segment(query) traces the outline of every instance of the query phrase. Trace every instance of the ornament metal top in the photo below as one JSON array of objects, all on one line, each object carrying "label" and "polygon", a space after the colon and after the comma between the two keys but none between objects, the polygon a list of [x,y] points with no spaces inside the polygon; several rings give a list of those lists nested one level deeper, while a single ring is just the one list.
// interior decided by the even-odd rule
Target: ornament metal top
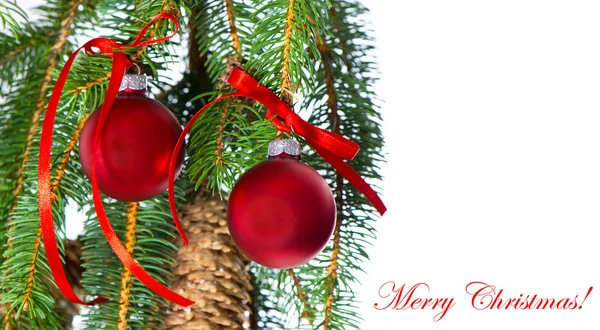
[{"label": "ornament metal top", "polygon": [[147,77],[145,74],[141,74],[128,74],[124,75],[123,79],[119,88],[119,92],[125,92],[129,91],[144,92],[147,90]]},{"label": "ornament metal top", "polygon": [[300,160],[301,156],[301,150],[299,142],[295,140],[287,139],[283,139],[279,140],[274,140],[269,143],[268,148],[268,158],[271,159],[276,158],[291,159]]}]

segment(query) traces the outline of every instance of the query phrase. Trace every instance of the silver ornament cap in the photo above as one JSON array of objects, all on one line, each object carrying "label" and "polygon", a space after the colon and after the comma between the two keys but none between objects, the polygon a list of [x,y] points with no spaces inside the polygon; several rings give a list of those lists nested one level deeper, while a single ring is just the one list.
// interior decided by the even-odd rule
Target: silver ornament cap
[{"label": "silver ornament cap", "polygon": [[283,139],[279,140],[274,140],[269,143],[268,148],[268,157],[275,157],[280,155],[284,153],[290,156],[301,156],[301,150],[299,142],[295,140],[287,139]]},{"label": "silver ornament cap", "polygon": [[147,76],[144,74],[125,74],[120,86],[119,91],[123,91],[128,89],[136,91],[145,91],[147,88]]}]

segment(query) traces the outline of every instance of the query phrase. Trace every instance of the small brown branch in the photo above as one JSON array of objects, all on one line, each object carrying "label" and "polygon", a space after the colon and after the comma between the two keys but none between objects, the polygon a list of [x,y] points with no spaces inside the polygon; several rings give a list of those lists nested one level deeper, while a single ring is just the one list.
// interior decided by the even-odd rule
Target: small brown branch
[{"label": "small brown branch", "polygon": [[69,141],[69,143],[66,148],[61,159],[55,176],[51,186],[53,195],[53,198],[56,198],[56,195],[60,186],[60,184],[65,174],[67,167],[72,155],[72,153],[77,145],[82,131],[85,124],[90,115],[91,114],[86,114],[80,121]]},{"label": "small brown branch", "polygon": [[33,40],[30,40],[30,41],[26,43],[21,45],[15,49],[5,54],[5,56],[1,59],[0,60],[0,66],[2,66],[3,65],[5,61],[10,60],[17,56],[19,54],[24,51],[28,48],[34,45],[34,44]]},{"label": "small brown branch", "polygon": [[82,86],[78,86],[69,92],[69,94],[78,94],[95,86],[105,82],[109,80],[111,76],[111,73],[108,73],[106,76],[102,77],[90,82]]},{"label": "small brown branch", "polygon": [[313,325],[312,310],[308,302],[306,296],[294,271],[293,269],[288,269],[288,272],[293,281],[295,289],[296,289],[298,296],[303,305],[304,310],[303,311],[301,315],[301,316],[307,320],[310,325]]},{"label": "small brown branch", "polygon": [[[342,53],[342,58],[347,69],[350,71],[354,68],[349,58],[349,55],[347,51],[347,40],[343,39],[340,38],[339,43]],[[339,31],[341,27],[339,21],[335,19],[338,14],[338,13],[332,0],[332,5],[330,8],[329,12],[332,19],[333,29]]]},{"label": "small brown branch", "polygon": [[[220,78],[221,78],[216,88],[222,93],[231,87],[230,86],[227,79],[234,68],[243,68],[243,61],[242,50],[236,25],[235,24],[235,15],[232,0],[225,0],[225,2],[230,30],[230,34],[233,45],[237,52],[236,56],[229,56],[226,60],[226,67]],[[229,109],[231,105],[231,102],[227,102],[222,111],[218,128],[218,132],[216,144],[216,155],[215,164],[218,168],[222,168],[224,165],[223,155],[225,147],[224,134],[227,121],[229,114]],[[241,107],[239,106],[240,100],[234,100],[234,105],[235,111],[239,113]]]},{"label": "small brown branch", "polygon": [[221,114],[219,123],[218,130],[216,145],[216,150],[215,152],[216,156],[215,160],[215,164],[217,168],[222,168],[224,165],[223,154],[225,146],[224,137],[225,127],[227,118],[229,114],[229,110],[230,102],[226,102],[228,103],[223,107]]},{"label": "small brown branch", "polygon": [[[130,302],[129,300],[131,285],[131,272],[125,267],[122,276],[120,295],[119,320],[117,328],[119,330],[126,330],[129,328],[127,315]],[[135,241],[135,236],[137,221],[137,214],[139,206],[138,202],[131,202],[128,207],[126,235],[126,248],[128,253],[132,255],[134,251]]]},{"label": "small brown branch", "polygon": [[[329,293],[325,304],[323,329],[326,330],[330,329],[331,314],[335,298],[334,296],[337,285],[340,247],[341,228],[343,221],[343,212],[344,202],[343,198],[344,180],[340,174],[336,172],[335,189],[335,197],[337,212],[337,217],[334,235],[332,252],[329,265],[327,269],[327,277],[331,279],[331,284],[329,288]],[[335,80],[331,60],[332,56],[331,51],[322,39],[317,39],[317,45],[321,54],[321,61],[323,66],[325,79],[326,88],[328,96],[328,106],[331,111],[330,120],[333,133],[339,133],[339,124],[340,120],[338,110],[338,101],[335,86]]]},{"label": "small brown branch", "polygon": [[235,14],[233,6],[233,0],[225,0],[227,11],[228,20],[230,29],[230,33],[233,45],[237,52],[240,59],[242,56],[242,50],[239,37],[235,23]]},{"label": "small brown branch", "polygon": [[283,54],[282,74],[281,83],[281,91],[283,100],[290,105],[292,105],[293,99],[293,92],[290,75],[290,70],[291,56],[290,58],[291,47],[294,25],[294,10],[295,0],[290,0],[288,8],[286,28],[284,33]]},{"label": "small brown branch", "polygon": [[[341,231],[341,227],[343,220],[341,216],[342,211],[338,209],[338,216],[335,227],[334,234],[332,253],[330,260],[330,263],[327,269],[327,275],[332,281],[331,285],[329,288],[329,294],[327,298],[324,313],[323,329],[328,330],[331,319],[331,314],[335,297],[334,296],[337,285],[338,275],[337,273],[339,265],[340,241]],[[336,194],[335,199],[338,206],[341,202],[340,194],[343,189],[343,178],[337,174],[336,179]]]},{"label": "small brown branch", "polygon": [[[189,17],[189,23],[188,25],[190,30],[189,37],[188,51],[189,69],[191,74],[198,76],[198,95],[213,90],[213,86],[207,70],[208,54],[201,54],[200,49],[200,37],[205,37],[204,35],[200,35],[200,24],[199,22],[203,20],[205,15],[204,9],[201,5],[197,5],[192,11],[191,15]],[[209,102],[205,98],[205,103]]]}]

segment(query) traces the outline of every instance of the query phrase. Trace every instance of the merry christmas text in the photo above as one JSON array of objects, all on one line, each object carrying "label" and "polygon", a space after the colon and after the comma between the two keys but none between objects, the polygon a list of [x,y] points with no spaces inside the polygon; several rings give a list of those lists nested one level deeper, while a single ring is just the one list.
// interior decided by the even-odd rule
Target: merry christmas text
[{"label": "merry christmas text", "polygon": [[[504,289],[483,282],[475,281],[465,285],[465,292],[470,296],[470,306],[476,310],[571,310],[582,309],[585,301],[593,290],[591,285],[586,293],[582,295],[576,294],[569,297],[546,297],[534,293],[513,295],[506,294]],[[418,283],[411,286],[404,284],[399,285],[392,281],[388,281],[379,288],[379,299],[373,306],[378,310],[430,310],[434,312],[433,321],[438,322],[446,316],[449,310],[455,306],[455,298],[449,297],[432,297],[430,286],[426,283]]]}]

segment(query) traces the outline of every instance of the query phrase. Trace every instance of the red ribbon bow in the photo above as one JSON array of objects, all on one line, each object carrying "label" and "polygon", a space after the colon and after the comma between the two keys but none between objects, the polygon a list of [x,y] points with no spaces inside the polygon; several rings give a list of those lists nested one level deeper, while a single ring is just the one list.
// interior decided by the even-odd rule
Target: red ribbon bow
[{"label": "red ribbon bow", "polygon": [[[103,126],[119,90],[120,85],[125,72],[133,63],[127,57],[125,53],[114,51],[129,47],[139,47],[159,43],[167,40],[178,34],[179,26],[177,19],[173,15],[162,13],[154,17],[144,26],[132,44],[121,44],[108,38],[100,38],[92,39],[73,53],[63,67],[49,101],[42,129],[38,169],[38,200],[42,233],[49,265],[53,276],[59,289],[71,301],[78,304],[89,305],[105,302],[107,298],[99,297],[88,303],[81,300],[74,292],[66,277],[59,254],[54,227],[52,211],[51,172],[51,154],[53,130],[57,109],[65,83],[73,63],[78,53],[84,48],[86,55],[95,54],[105,54],[113,59],[110,81],[104,102],[101,108],[94,144],[94,158],[92,170],[92,184],[93,200],[100,225],[109,244],[117,256],[128,270],[149,288],[161,296],[184,307],[191,306],[194,302],[179,295],[166,287],[155,279],[142,268],[129,253],[116,234],[106,214],[98,187],[96,165],[96,158],[101,142],[100,138]],[[164,18],[170,20],[175,24],[175,31],[169,36],[142,41],[151,24],[156,21]]]},{"label": "red ribbon bow", "polygon": [[195,114],[186,126],[181,134],[171,158],[168,184],[170,208],[177,228],[186,245],[188,241],[179,220],[175,200],[174,187],[175,173],[178,156],[185,141],[185,137],[197,119],[210,107],[217,102],[229,97],[244,97],[252,99],[267,107],[267,116],[280,131],[293,132],[303,137],[314,150],[345,178],[361,192],[363,193],[381,215],[385,214],[386,208],[379,196],[363,178],[347,164],[342,159],[352,160],[360,149],[358,145],[350,140],[336,133],[319,128],[305,121],[297,114],[283,101],[270,90],[243,71],[235,68],[229,76],[228,82],[239,91],[219,97],[207,104]]}]

